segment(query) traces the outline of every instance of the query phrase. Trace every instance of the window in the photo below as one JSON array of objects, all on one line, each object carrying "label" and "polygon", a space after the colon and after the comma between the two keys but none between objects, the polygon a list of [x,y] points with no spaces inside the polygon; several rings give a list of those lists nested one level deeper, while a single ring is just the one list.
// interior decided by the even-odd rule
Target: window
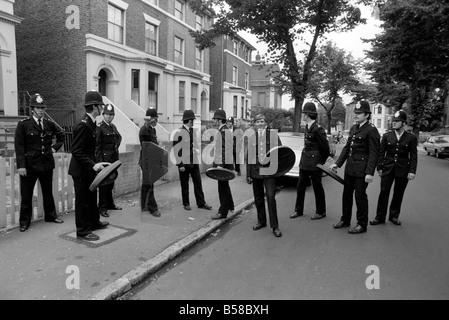
[{"label": "window", "polygon": [[382,114],[382,107],[380,106],[377,107],[377,112],[378,114]]},{"label": "window", "polygon": [[198,84],[191,83],[191,110],[193,110],[195,114],[197,113],[198,109]]},{"label": "window", "polygon": [[258,106],[266,107],[265,106],[265,93],[263,92],[259,92],[258,95]]},{"label": "window", "polygon": [[180,20],[183,21],[184,19],[184,3],[178,0],[176,0],[175,3],[175,17]]},{"label": "window", "polygon": [[244,49],[244,59],[246,62],[250,62],[250,58],[249,60],[250,54],[250,49],[249,51],[248,47],[245,46]]},{"label": "window", "polygon": [[234,40],[233,43],[233,53],[236,55],[238,55],[238,42]]},{"label": "window", "polygon": [[245,89],[248,90],[249,90],[249,73],[245,73]]},{"label": "window", "polygon": [[196,49],[195,53],[196,65],[195,63],[196,70],[203,71],[203,51],[199,50],[199,49],[197,46]]},{"label": "window", "polygon": [[179,111],[182,112],[185,110],[185,83],[184,81],[180,81],[179,84]]},{"label": "window", "polygon": [[132,91],[131,93],[131,97],[134,102],[139,105],[140,105],[140,70],[136,69],[132,69],[131,72],[131,82],[132,80],[131,87]]},{"label": "window", "polygon": [[[241,113],[243,117],[243,111],[245,100],[245,98],[243,97],[241,97]],[[236,117],[238,117],[238,114],[236,114]]]},{"label": "window", "polygon": [[182,65],[183,65],[183,55],[184,47],[183,49],[184,43],[184,42],[181,38],[175,37],[174,56],[174,62],[179,64]]},{"label": "window", "polygon": [[110,4],[108,6],[108,39],[120,43],[124,43],[124,11]]},{"label": "window", "polygon": [[235,86],[237,86],[238,80],[238,68],[234,66],[233,68],[232,79],[232,84]]},{"label": "window", "polygon": [[382,123],[382,119],[377,119],[377,123],[376,127],[379,128],[381,128]]},{"label": "window", "polygon": [[145,52],[155,56],[157,55],[157,26],[154,25],[147,22],[145,25]]},{"label": "window", "polygon": [[237,96],[233,96],[233,115],[236,116],[237,112],[238,104],[237,106],[238,102],[238,98]]},{"label": "window", "polygon": [[155,73],[149,72],[148,77],[148,106],[149,108],[153,108],[158,109],[158,79],[159,75]]},{"label": "window", "polygon": [[203,30],[204,20],[202,16],[196,15],[196,31],[201,31]]}]

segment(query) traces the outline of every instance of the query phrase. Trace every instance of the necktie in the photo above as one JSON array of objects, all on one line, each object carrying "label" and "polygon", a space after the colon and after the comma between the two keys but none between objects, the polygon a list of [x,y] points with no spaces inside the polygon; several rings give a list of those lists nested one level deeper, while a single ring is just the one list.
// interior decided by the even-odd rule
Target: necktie
[{"label": "necktie", "polygon": [[38,124],[41,129],[43,130],[43,127],[41,119],[39,117],[38,121]]}]

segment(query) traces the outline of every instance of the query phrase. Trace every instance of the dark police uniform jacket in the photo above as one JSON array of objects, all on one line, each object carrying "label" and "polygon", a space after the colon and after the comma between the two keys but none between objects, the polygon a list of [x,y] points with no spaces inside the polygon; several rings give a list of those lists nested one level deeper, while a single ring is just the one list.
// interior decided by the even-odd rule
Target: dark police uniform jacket
[{"label": "dark police uniform jacket", "polygon": [[349,133],[349,138],[338,159],[335,163],[340,168],[346,160],[345,174],[355,177],[364,177],[367,175],[373,175],[378,162],[380,141],[380,136],[378,130],[367,121],[359,129],[357,125],[352,126]]},{"label": "dark police uniform jacket", "polygon": [[[263,140],[260,139],[257,131],[254,132],[254,139],[252,136],[248,141],[248,147],[246,151],[247,165],[247,177],[258,179],[268,178],[266,176],[260,174],[260,168],[265,167],[269,167],[270,163],[263,165],[260,161],[259,155],[263,158],[269,150],[277,146],[283,146],[278,135],[277,138],[277,145],[272,145],[270,136],[276,132],[274,131],[270,131],[270,127],[266,127],[264,135],[266,136]],[[247,157],[251,157],[250,152],[248,148],[252,148],[255,152],[255,157],[256,163],[251,165],[252,160]],[[265,149],[264,146],[264,142],[265,144]]]},{"label": "dark police uniform jacket", "polygon": [[[181,168],[181,167],[192,168],[195,164],[198,165],[199,163],[198,155],[200,151],[197,140],[194,135],[194,131],[192,127],[190,130],[183,126],[175,133],[173,140],[173,146],[175,146],[181,142],[181,147],[177,153],[175,153],[176,161],[178,167]],[[188,152],[183,154],[183,149],[188,150]]]},{"label": "dark police uniform jacket", "polygon": [[96,129],[96,136],[97,141],[96,146],[96,158],[97,162],[106,162],[113,163],[119,159],[119,147],[121,143],[122,138],[116,127],[113,123],[108,124],[103,121]]},{"label": "dark police uniform jacket", "polygon": [[[214,160],[213,167],[217,167],[220,166],[226,169],[233,170],[235,169],[233,163],[226,163],[227,158],[232,160],[233,144],[233,136],[232,132],[228,129],[226,125],[222,125],[219,129],[219,132],[215,138],[216,140],[221,139],[221,150],[217,150],[218,144],[216,144],[215,152],[215,156]],[[227,140],[226,138],[227,134],[228,136]],[[228,157],[225,155],[228,154]]]},{"label": "dark police uniform jacket", "polygon": [[72,157],[70,163],[68,172],[72,177],[95,176],[96,172],[92,169],[96,163],[95,155],[96,141],[96,125],[89,115],[85,114],[82,120],[78,123],[73,132],[72,151]]},{"label": "dark police uniform jacket", "polygon": [[305,134],[305,142],[301,157],[299,168],[303,170],[315,171],[320,169],[315,166],[318,164],[324,164],[329,156],[330,154],[329,144],[325,130],[315,122],[314,122]]},{"label": "dark police uniform jacket", "polygon": [[[24,168],[36,172],[42,172],[52,170],[55,168],[55,164],[52,149],[59,150],[63,144],[64,140],[64,132],[52,122],[46,119],[42,119],[43,129],[36,122],[33,117],[19,121],[15,133],[15,148],[17,163],[17,168]],[[54,135],[56,137],[56,141],[54,145],[52,145]]]},{"label": "dark police uniform jacket", "polygon": [[[150,125],[149,124],[148,129],[146,125],[142,126],[139,132],[139,140],[141,145],[141,147],[143,142],[152,142],[157,145],[159,144],[157,137],[156,129],[154,128]],[[139,165],[141,164],[143,155],[142,154],[142,150],[141,148],[140,154]]]},{"label": "dark police uniform jacket", "polygon": [[415,135],[404,131],[398,142],[396,134],[394,131],[384,134],[381,140],[378,165],[377,169],[382,171],[382,176],[388,175],[393,172],[396,177],[407,177],[408,173],[416,174],[417,166],[417,139]]}]

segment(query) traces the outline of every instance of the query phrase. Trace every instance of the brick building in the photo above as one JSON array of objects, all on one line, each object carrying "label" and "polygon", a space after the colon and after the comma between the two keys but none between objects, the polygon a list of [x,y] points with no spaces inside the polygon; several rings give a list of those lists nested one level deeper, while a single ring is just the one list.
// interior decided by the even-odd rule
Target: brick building
[{"label": "brick building", "polygon": [[233,38],[226,36],[222,36],[214,40],[216,45],[210,49],[211,69],[211,76],[212,84],[211,91],[210,110],[212,115],[215,110],[224,109],[229,116],[233,116],[237,118],[245,118],[251,107],[251,101],[252,97],[250,85],[251,78],[251,55],[255,48],[240,36]]},{"label": "brick building", "polygon": [[209,103],[211,80],[209,65],[209,50],[199,51],[188,31],[209,28],[212,22],[212,12],[206,11],[201,15],[195,14],[184,0],[163,1],[159,0],[57,0],[19,0],[15,12],[25,19],[17,30],[18,76],[19,90],[41,93],[50,108],[75,108],[82,112],[85,91],[95,89],[102,93],[106,101],[114,104],[117,109],[115,122],[124,134],[124,143],[138,143],[138,131],[147,107],[157,108],[162,131],[160,135],[162,140],[168,139],[168,133],[180,126],[183,110],[190,109],[196,111],[198,123],[209,114]]},{"label": "brick building", "polygon": [[252,62],[251,83],[252,97],[252,107],[267,107],[273,109],[282,108],[282,100],[281,85],[277,82],[274,79],[279,75],[280,71],[279,65],[275,64],[269,64],[262,60],[260,55],[256,54],[256,60]]}]

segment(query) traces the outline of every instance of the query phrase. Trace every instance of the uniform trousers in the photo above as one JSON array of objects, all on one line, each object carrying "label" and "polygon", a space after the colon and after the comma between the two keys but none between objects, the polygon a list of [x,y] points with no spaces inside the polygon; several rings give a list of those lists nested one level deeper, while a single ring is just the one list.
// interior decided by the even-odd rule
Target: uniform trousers
[{"label": "uniform trousers", "polygon": [[356,177],[345,174],[344,179],[345,182],[344,187],[342,201],[342,209],[343,213],[341,221],[346,224],[350,224],[352,216],[353,196],[355,196],[357,210],[356,212],[358,225],[366,229],[368,224],[368,198],[366,192],[368,185],[365,181],[365,177]]},{"label": "uniform trousers", "polygon": [[98,202],[98,206],[100,210],[105,210],[113,208],[115,206],[113,196],[113,191],[115,183],[116,182],[112,182],[112,183],[102,186],[98,188],[99,192],[98,193],[99,197]]},{"label": "uniform trousers", "polygon": [[386,218],[389,198],[391,188],[394,182],[394,187],[392,200],[390,205],[389,216],[390,219],[397,218],[399,217],[403,198],[408,182],[409,181],[407,177],[395,177],[394,171],[386,176],[381,177],[381,188],[378,200],[376,218],[376,220],[383,222]]},{"label": "uniform trousers", "polygon": [[265,194],[267,199],[268,209],[270,224],[271,228],[278,228],[277,206],[275,197],[276,185],[275,178],[262,178],[264,179],[253,178],[252,182],[255,204],[257,211],[258,222],[265,225],[267,221],[265,205]]},{"label": "uniform trousers", "polygon": [[151,213],[158,211],[158,207],[154,196],[154,184],[142,184],[141,191],[141,210],[144,211],[148,211]]},{"label": "uniform trousers", "polygon": [[52,221],[57,218],[52,187],[53,175],[53,171],[35,172],[27,169],[27,177],[20,176],[20,186],[21,198],[20,217],[19,222],[21,226],[29,226],[31,222],[33,209],[32,204],[33,192],[37,180],[39,180],[42,189],[44,212],[44,217],[45,221]]},{"label": "uniform trousers", "polygon": [[182,201],[184,206],[190,205],[189,192],[189,179],[191,175],[194,188],[194,193],[196,201],[197,206],[200,207],[204,206],[205,202],[204,193],[203,193],[201,177],[199,165],[195,164],[192,166],[184,167],[185,171],[183,172],[179,171],[181,187],[182,197]]},{"label": "uniform trousers", "polygon": [[85,236],[95,230],[99,223],[100,219],[99,210],[97,204],[97,190],[91,191],[89,188],[95,178],[95,174],[93,175],[88,175],[80,177],[73,177],[75,193],[75,220],[77,236]]},{"label": "uniform trousers", "polygon": [[326,209],[325,194],[324,189],[322,183],[322,175],[320,170],[306,170],[300,169],[299,178],[297,186],[297,195],[296,200],[295,211],[302,214],[304,210],[304,202],[306,190],[309,181],[311,180],[315,196],[316,214],[321,215],[326,214]]},{"label": "uniform trousers", "polygon": [[232,195],[229,183],[229,181],[218,181],[218,189],[220,205],[218,212],[221,215],[225,217],[228,215],[229,210],[234,210],[234,204]]}]

